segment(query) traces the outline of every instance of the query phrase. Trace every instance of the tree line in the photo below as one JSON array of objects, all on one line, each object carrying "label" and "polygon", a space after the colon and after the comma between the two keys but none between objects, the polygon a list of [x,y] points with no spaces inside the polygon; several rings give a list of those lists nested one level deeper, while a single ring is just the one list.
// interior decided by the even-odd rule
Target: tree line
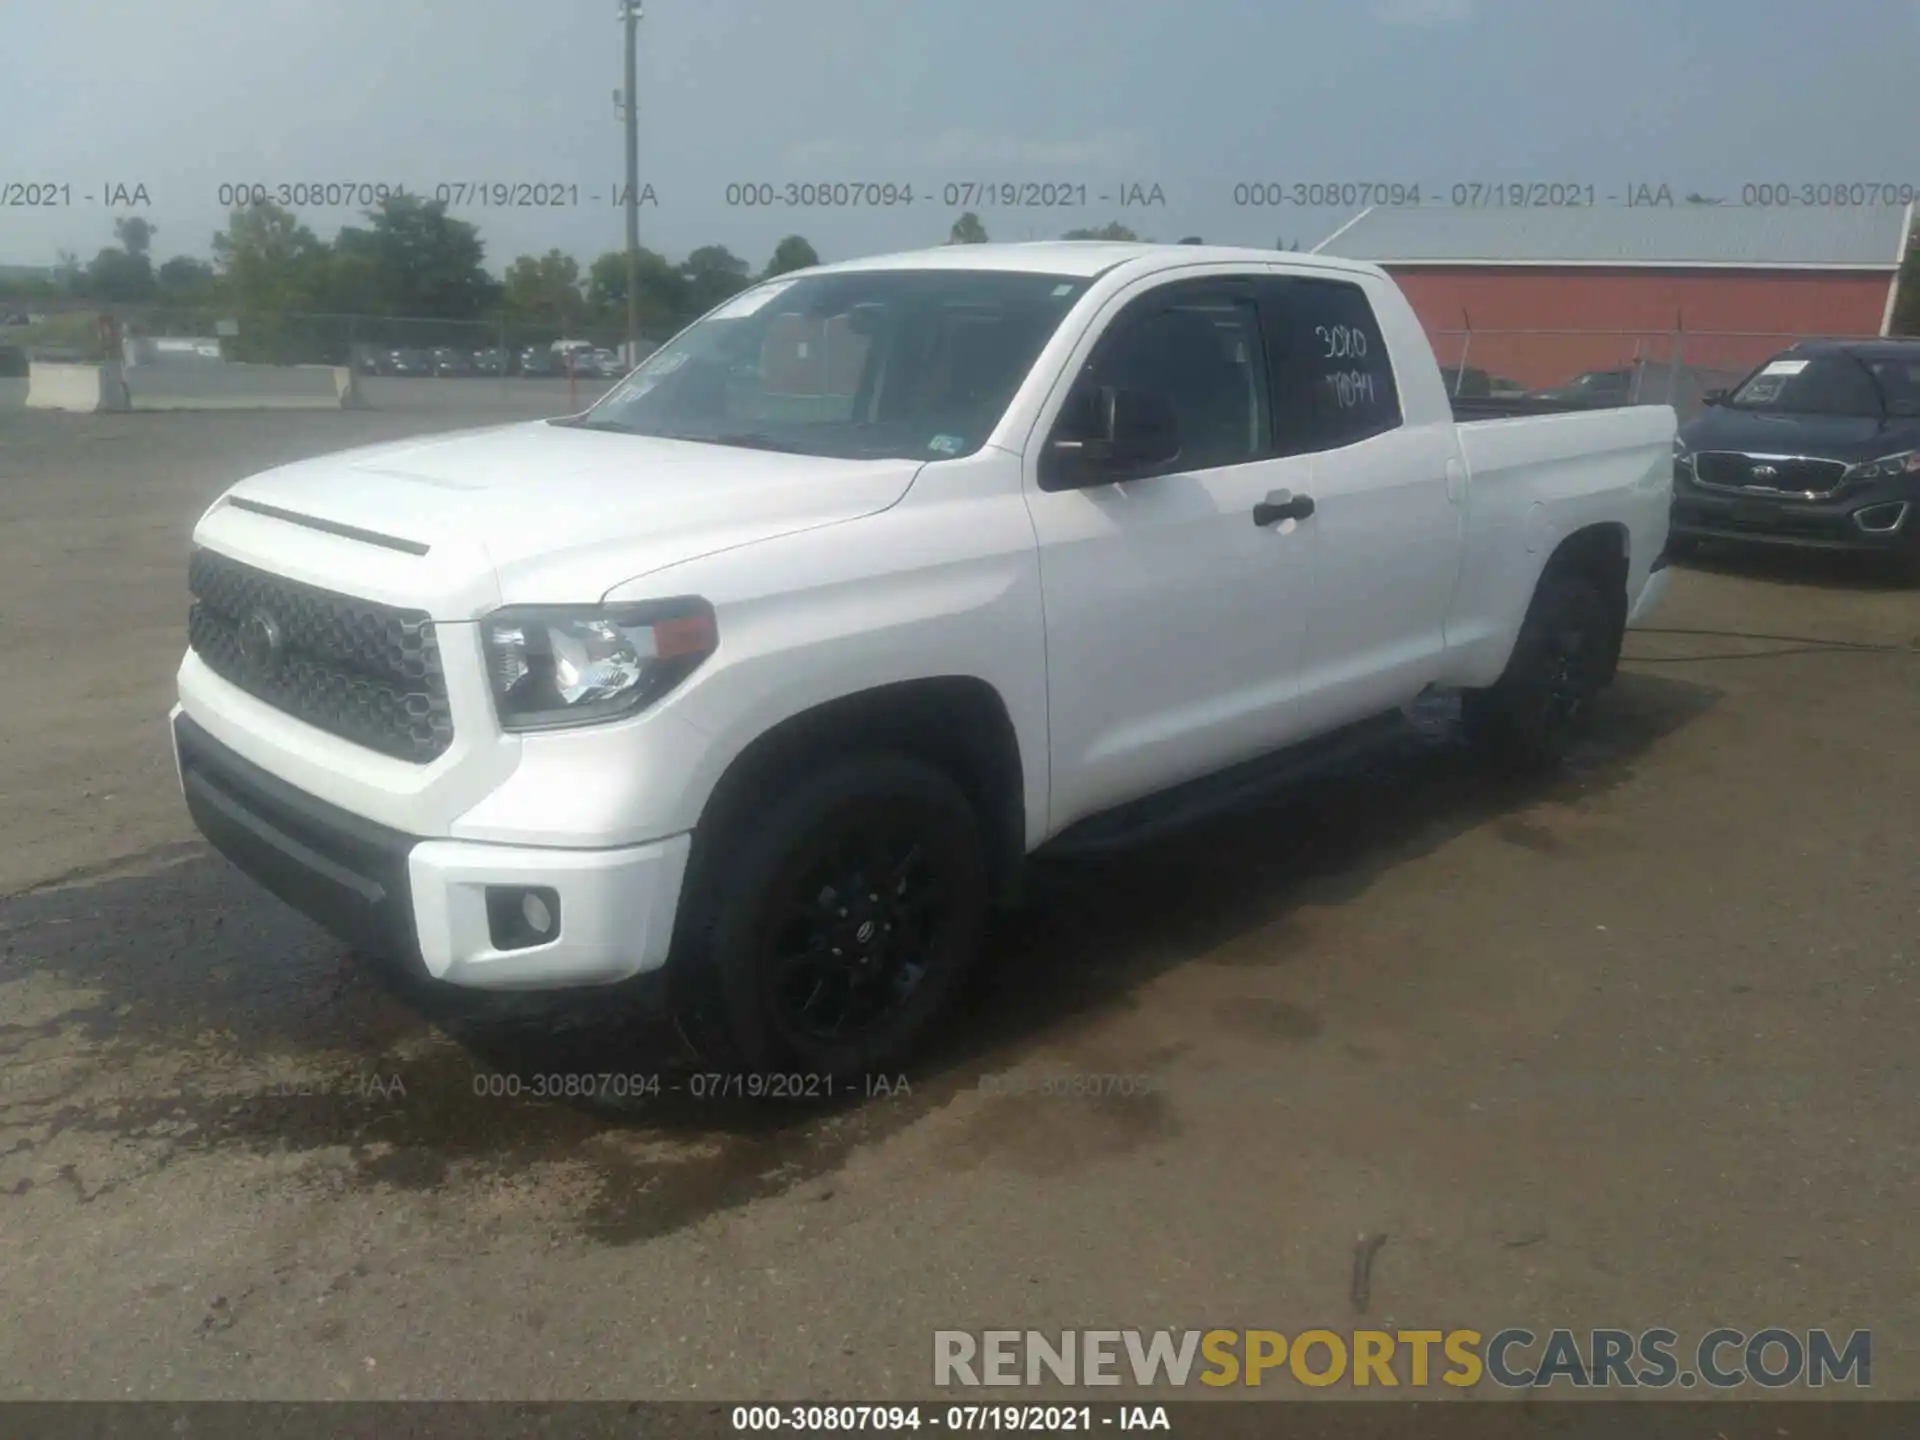
[{"label": "tree line", "polygon": [[[285,317],[401,317],[610,341],[625,337],[629,264],[624,250],[607,251],[585,264],[560,249],[516,257],[497,277],[485,267],[485,246],[475,225],[448,215],[446,204],[411,195],[390,196],[327,241],[283,207],[264,202],[233,211],[227,227],[212,238],[212,261],[181,254],[155,263],[156,226],[140,216],[115,221],[116,242],[85,262],[67,251],[52,277],[0,280],[0,300],[73,299],[139,311],[157,328],[171,328],[217,315],[241,319],[243,337]],[[642,334],[660,339],[756,281],[822,263],[813,243],[795,233],[782,239],[760,270],[722,244],[700,245],[678,261],[644,247],[637,258],[638,316]],[[980,216],[969,211],[952,224],[947,243],[984,243],[990,238]],[[1135,232],[1116,222],[1098,228],[1069,230],[1063,239],[1135,240]]]},{"label": "tree line", "polygon": [[[519,337],[577,337],[610,344],[624,338],[627,321],[628,256],[615,249],[585,264],[559,248],[515,258],[497,278],[485,268],[485,247],[476,226],[448,215],[446,203],[395,194],[326,241],[289,211],[268,203],[234,210],[226,228],[213,237],[211,262],[183,254],[154,263],[155,226],[140,216],[115,221],[116,245],[102,249],[87,263],[66,252],[52,278],[0,279],[0,300],[62,299],[99,302],[103,307],[139,307],[163,330],[209,323],[213,316],[237,318],[248,350],[284,350],[292,317],[387,317],[446,322],[446,339],[422,338],[419,343],[459,343],[454,332],[497,331]],[[644,247],[638,258],[638,316],[642,335],[662,339],[733,294],[764,278],[819,264],[821,256],[804,236],[783,237],[760,270],[722,244],[701,245],[677,261]],[[1910,245],[1901,283],[1896,333],[1920,333],[1920,248]],[[981,217],[969,211],[951,225],[947,244],[985,243],[990,238]],[[1064,239],[1133,240],[1143,238],[1117,220],[1104,226],[1068,230]],[[406,343],[368,323],[353,332],[361,338]],[[1276,249],[1301,249],[1282,237]]]}]

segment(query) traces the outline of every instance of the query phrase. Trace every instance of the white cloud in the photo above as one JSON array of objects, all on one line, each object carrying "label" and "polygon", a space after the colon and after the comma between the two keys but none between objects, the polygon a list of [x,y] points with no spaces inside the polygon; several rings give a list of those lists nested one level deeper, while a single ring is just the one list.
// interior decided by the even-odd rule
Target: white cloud
[{"label": "white cloud", "polygon": [[1383,20],[1390,25],[1427,28],[1466,23],[1476,18],[1479,0],[1385,0],[1381,12]]}]

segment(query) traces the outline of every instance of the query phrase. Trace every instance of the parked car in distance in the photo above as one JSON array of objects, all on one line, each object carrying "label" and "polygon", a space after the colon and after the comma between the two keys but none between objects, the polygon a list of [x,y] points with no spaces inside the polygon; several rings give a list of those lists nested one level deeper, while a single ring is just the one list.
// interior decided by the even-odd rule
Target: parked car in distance
[{"label": "parked car in distance", "polygon": [[1449,394],[1458,398],[1470,398],[1517,399],[1530,393],[1518,382],[1474,368],[1442,367],[1441,374]]},{"label": "parked car in distance", "polygon": [[601,378],[616,379],[624,377],[630,367],[625,365],[616,351],[606,348],[598,348],[591,352],[590,358],[596,372]]},{"label": "parked car in distance", "polygon": [[483,376],[500,376],[507,373],[508,358],[505,352],[498,348],[483,348],[474,352],[472,357],[473,373]]},{"label": "parked car in distance", "polygon": [[425,351],[409,348],[397,348],[387,352],[381,361],[381,373],[392,376],[419,377],[430,376],[433,372],[431,359]]},{"label": "parked car in distance", "polygon": [[1560,385],[1541,389],[1530,392],[1534,398],[1563,404],[1604,408],[1627,404],[1633,391],[1634,370],[1630,368],[1585,372]]},{"label": "parked car in distance", "polygon": [[431,352],[432,373],[437,377],[464,377],[474,374],[474,364],[471,352],[452,347],[438,347]]},{"label": "parked car in distance", "polygon": [[1675,442],[1673,532],[1677,546],[1692,547],[1705,540],[1892,556],[1920,581],[1920,363],[1920,339],[1803,342],[1768,360],[1729,392],[1711,394],[1707,408],[1681,428]]},{"label": "parked car in distance", "polygon": [[[1197,246],[1060,243],[959,247],[824,266],[692,326],[648,360],[651,385],[617,389],[582,415],[310,457],[238,482],[198,519],[187,573],[194,604],[171,724],[181,789],[196,825],[236,865],[352,942],[448,985],[527,990],[617,984],[657,996],[714,1069],[843,1076],[896,1066],[933,1027],[981,949],[989,905],[1014,902],[1028,855],[1102,851],[1156,836],[1402,733],[1403,710],[1433,687],[1460,688],[1471,743],[1501,763],[1550,764],[1664,591],[1676,416],[1665,405],[1458,421],[1418,317],[1383,268],[1319,255]],[[829,357],[806,335],[841,334]]]},{"label": "parked car in distance", "polygon": [[546,346],[529,346],[520,351],[517,360],[517,373],[529,377],[549,377],[562,373],[556,356]]}]

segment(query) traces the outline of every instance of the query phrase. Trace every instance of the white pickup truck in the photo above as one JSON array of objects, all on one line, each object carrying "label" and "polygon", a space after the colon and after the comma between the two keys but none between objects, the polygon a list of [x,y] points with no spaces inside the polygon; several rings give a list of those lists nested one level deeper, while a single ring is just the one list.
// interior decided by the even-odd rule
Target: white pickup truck
[{"label": "white pickup truck", "polygon": [[1120,844],[1222,804],[1306,758],[1361,740],[1432,686],[1463,688],[1469,734],[1492,753],[1550,759],[1570,718],[1613,675],[1623,634],[1662,592],[1676,423],[1666,406],[1459,422],[1415,314],[1380,268],[1300,254],[1190,246],[1049,243],[955,247],[820,267],[753,287],[695,322],[583,415],[377,446],[284,466],[236,484],[200,518],[192,540],[190,638],[171,721],[182,788],[195,823],[239,867],[349,941],[457,986],[539,990],[620,983],[660,993],[708,1060],[754,1069],[841,1074],[898,1060],[940,1011],[1033,852]]}]

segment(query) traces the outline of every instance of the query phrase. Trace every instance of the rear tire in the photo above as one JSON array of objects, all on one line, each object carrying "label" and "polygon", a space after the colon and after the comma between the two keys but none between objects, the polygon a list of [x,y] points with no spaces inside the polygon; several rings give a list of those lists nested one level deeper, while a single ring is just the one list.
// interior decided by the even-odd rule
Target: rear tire
[{"label": "rear tire", "polygon": [[989,894],[986,858],[978,821],[961,789],[940,770],[904,755],[876,754],[845,758],[796,776],[771,802],[720,842],[682,952],[675,957],[671,1002],[682,1035],[704,1061],[726,1070],[841,1079],[898,1065],[937,1023],[977,955]]},{"label": "rear tire", "polygon": [[1617,664],[1621,640],[1617,618],[1594,579],[1577,571],[1546,574],[1539,584],[1504,674],[1491,688],[1467,692],[1463,699],[1463,719],[1470,745],[1483,759],[1503,769],[1538,770],[1560,762],[1571,734],[1591,701],[1609,681]]}]

